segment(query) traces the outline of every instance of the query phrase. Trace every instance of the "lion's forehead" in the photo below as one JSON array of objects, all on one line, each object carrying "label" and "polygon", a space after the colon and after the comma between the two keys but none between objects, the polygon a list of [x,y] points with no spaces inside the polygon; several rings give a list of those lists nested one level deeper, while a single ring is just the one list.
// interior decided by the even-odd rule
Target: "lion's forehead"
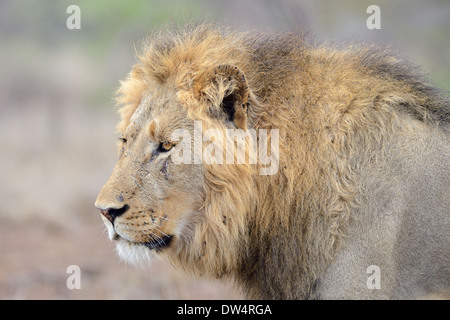
[{"label": "lion's forehead", "polygon": [[151,117],[152,113],[152,99],[153,97],[149,95],[145,95],[147,96],[143,96],[139,105],[134,112],[130,119],[130,125],[142,127]]},{"label": "lion's forehead", "polygon": [[125,131],[125,136],[129,138],[135,138],[153,122],[159,134],[166,134],[178,128],[182,128],[192,126],[185,106],[180,103],[176,95],[161,91],[159,92],[150,92],[146,94],[141,98],[141,102],[133,113],[130,118],[129,124]]},{"label": "lion's forehead", "polygon": [[126,129],[125,135],[130,138],[134,138],[138,136],[141,131],[153,120],[158,121],[158,114],[162,111],[168,106],[169,100],[167,97],[163,97],[152,93],[146,93],[141,99],[140,103],[134,112],[131,116],[128,127]]}]

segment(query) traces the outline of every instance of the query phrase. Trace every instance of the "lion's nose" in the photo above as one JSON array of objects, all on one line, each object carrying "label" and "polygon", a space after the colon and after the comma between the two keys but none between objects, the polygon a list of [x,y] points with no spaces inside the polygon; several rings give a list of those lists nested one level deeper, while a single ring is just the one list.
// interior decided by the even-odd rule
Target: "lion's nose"
[{"label": "lion's nose", "polygon": [[106,208],[106,209],[100,206],[96,206],[100,211],[100,213],[112,223],[114,223],[114,220],[118,217],[124,214],[129,208],[129,206],[125,204],[123,207],[119,208]]}]

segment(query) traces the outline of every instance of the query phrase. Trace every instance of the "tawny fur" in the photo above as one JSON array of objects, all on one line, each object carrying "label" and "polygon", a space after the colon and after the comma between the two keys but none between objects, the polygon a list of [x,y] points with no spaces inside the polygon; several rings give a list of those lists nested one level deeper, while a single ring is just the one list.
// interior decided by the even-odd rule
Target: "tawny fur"
[{"label": "tawny fur", "polygon": [[[450,120],[450,107],[440,92],[427,83],[414,68],[388,52],[373,46],[330,47],[315,44],[301,35],[293,33],[275,35],[234,33],[205,26],[196,26],[153,34],[146,42],[138,55],[138,61],[118,92],[121,116],[118,131],[124,133],[147,90],[160,87],[171,93],[184,109],[188,118],[202,121],[204,128],[227,129],[223,120],[210,115],[220,113],[220,107],[225,94],[238,88],[237,82],[216,81],[209,84],[207,73],[220,65],[235,66],[245,75],[249,90],[248,107],[243,125],[255,129],[280,129],[279,168],[277,175],[258,175],[258,165],[203,165],[204,176],[201,213],[187,217],[183,224],[183,235],[178,237],[167,251],[167,255],[174,264],[194,274],[235,279],[250,298],[302,299],[319,297],[317,290],[318,282],[345,242],[358,209],[363,206],[370,191],[363,182],[368,175],[376,175],[380,182],[391,178],[396,167],[383,171],[383,159],[389,159],[390,163],[402,162],[401,138],[420,128],[426,131],[428,127],[448,132]],[[178,116],[167,114],[168,119],[178,120]]]}]

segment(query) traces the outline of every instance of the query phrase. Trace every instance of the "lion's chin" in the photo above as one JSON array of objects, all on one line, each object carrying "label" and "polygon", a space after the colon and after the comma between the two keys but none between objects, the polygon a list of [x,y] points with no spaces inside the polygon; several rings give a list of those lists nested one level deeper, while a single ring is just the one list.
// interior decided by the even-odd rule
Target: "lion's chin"
[{"label": "lion's chin", "polygon": [[149,248],[143,244],[130,242],[126,240],[122,239],[118,239],[116,242],[116,250],[118,255],[122,260],[135,266],[146,266],[154,260],[154,259],[159,257],[158,251],[154,250],[149,250]]}]

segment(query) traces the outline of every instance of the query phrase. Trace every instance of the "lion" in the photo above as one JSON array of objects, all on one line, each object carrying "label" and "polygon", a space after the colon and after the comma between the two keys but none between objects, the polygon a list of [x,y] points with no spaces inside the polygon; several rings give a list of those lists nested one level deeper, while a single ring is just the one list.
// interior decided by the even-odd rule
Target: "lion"
[{"label": "lion", "polygon": [[[345,47],[317,43],[299,33],[264,34],[232,31],[208,25],[198,25],[155,32],[144,41],[135,65],[118,90],[119,122],[119,159],[95,203],[121,258],[132,263],[144,263],[156,257],[164,257],[177,267],[193,275],[232,281],[251,299],[418,299],[450,296],[450,105],[444,93],[430,84],[418,69],[386,49],[371,45],[352,45]],[[229,130],[264,132],[269,149],[275,150],[273,172],[261,173],[269,164],[259,158],[253,163],[248,161],[263,136],[246,135],[241,145],[246,161],[227,163],[199,159],[208,147],[216,156],[228,153],[223,147]],[[211,129],[223,134],[208,138],[205,134]],[[195,129],[203,135],[196,137]]]}]

